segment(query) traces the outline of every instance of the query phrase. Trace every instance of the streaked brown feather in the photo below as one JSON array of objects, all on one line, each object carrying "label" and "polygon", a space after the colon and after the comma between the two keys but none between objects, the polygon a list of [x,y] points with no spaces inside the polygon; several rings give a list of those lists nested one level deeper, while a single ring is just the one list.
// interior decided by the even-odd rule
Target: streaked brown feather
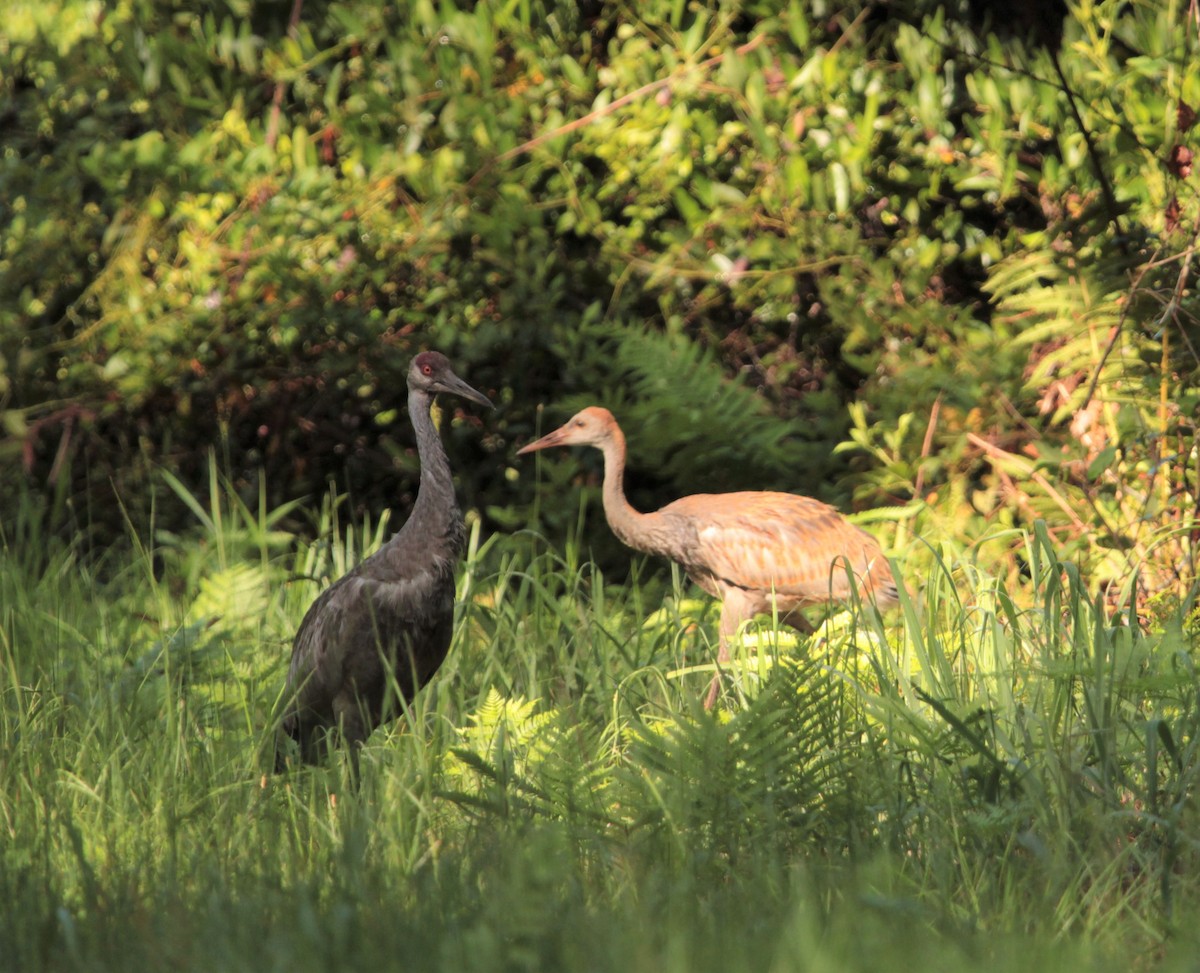
[{"label": "streaked brown feather", "polygon": [[886,586],[892,581],[890,570],[875,539],[847,521],[833,507],[811,498],[776,492],[739,492],[688,496],[667,505],[651,516],[680,522],[676,532],[687,539],[674,557],[695,576],[703,574],[740,588],[774,594],[792,608],[851,596],[847,567],[855,574],[861,595],[875,594],[880,604],[889,604],[895,596]]}]

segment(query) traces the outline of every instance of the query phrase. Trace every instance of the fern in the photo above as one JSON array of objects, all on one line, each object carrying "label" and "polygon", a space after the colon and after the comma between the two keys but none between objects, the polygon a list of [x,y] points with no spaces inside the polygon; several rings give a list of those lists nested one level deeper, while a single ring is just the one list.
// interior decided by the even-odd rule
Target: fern
[{"label": "fern", "polygon": [[199,592],[188,609],[187,619],[192,622],[210,618],[224,629],[234,633],[253,634],[260,630],[261,621],[268,608],[268,596],[271,579],[260,566],[242,563],[202,576],[199,581]]},{"label": "fern", "polygon": [[566,412],[598,402],[612,409],[630,441],[632,470],[651,470],[679,493],[746,488],[795,488],[797,470],[806,468],[807,448],[798,435],[795,425],[772,414],[763,399],[741,381],[729,379],[717,358],[708,349],[680,335],[633,327],[623,323],[601,322],[590,324],[575,335],[580,354],[590,362],[604,361],[603,392],[571,396],[563,405]]},{"label": "fern", "polygon": [[1031,422],[1009,436],[1026,439],[1019,450],[974,438],[994,473],[999,493],[1027,524],[1043,518],[1070,541],[1069,553],[1084,560],[1088,576],[1111,588],[1111,601],[1124,604],[1131,595],[1145,607],[1159,594],[1176,601],[1186,593],[1195,575],[1193,532],[1197,497],[1186,458],[1194,449],[1194,418],[1171,404],[1183,400],[1182,386],[1197,364],[1193,345],[1185,340],[1172,349],[1171,333],[1184,325],[1174,299],[1188,276],[1159,254],[1139,265],[1143,255],[1098,243],[1075,250],[1071,238],[1092,239],[1070,221],[995,265],[986,284],[996,303],[997,320],[1013,330],[1016,345],[1028,349],[1023,392],[1031,403],[1021,413],[1042,415],[1040,430]]},{"label": "fern", "polygon": [[818,835],[828,837],[844,832],[854,766],[859,758],[857,720],[844,683],[815,660],[791,660],[773,667],[761,693],[728,720],[678,717],[643,724],[629,736],[627,766],[615,787],[620,790],[618,805],[641,815],[631,822],[645,834],[678,849],[704,849],[718,867],[735,866],[740,856],[764,851],[785,852]]},{"label": "fern", "polygon": [[441,795],[464,807],[485,815],[507,817],[517,813],[553,819],[606,818],[602,803],[606,770],[599,762],[582,759],[568,739],[570,728],[555,708],[537,712],[538,701],[519,697],[505,698],[493,687],[477,710],[468,716],[467,725],[458,729],[459,745],[448,750],[442,768],[452,786]]},{"label": "fern", "polygon": [[1128,391],[1129,383],[1144,384],[1147,373],[1137,341],[1124,345],[1114,354],[1105,354],[1110,337],[1120,328],[1128,284],[1128,261],[1112,258],[1092,257],[1085,268],[1070,274],[1048,263],[1045,250],[1033,250],[1016,254],[1001,262],[990,276],[988,286],[1005,318],[1022,323],[1014,342],[1029,349],[1030,361],[1026,374],[1026,389],[1038,396],[1042,413],[1051,413],[1051,423],[1058,424],[1070,419],[1093,392],[1090,378],[1094,375],[1099,386],[1117,396]]}]

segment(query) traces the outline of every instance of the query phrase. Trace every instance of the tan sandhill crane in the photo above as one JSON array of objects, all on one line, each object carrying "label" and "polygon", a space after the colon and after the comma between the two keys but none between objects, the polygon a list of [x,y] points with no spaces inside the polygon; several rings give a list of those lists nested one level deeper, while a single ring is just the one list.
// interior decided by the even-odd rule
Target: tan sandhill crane
[{"label": "tan sandhill crane", "polygon": [[[623,543],[637,550],[666,557],[680,564],[699,587],[721,601],[718,664],[729,662],[728,642],[745,620],[774,609],[782,620],[810,632],[812,627],[797,612],[805,606],[852,597],[847,569],[853,573],[859,596],[883,609],[897,602],[899,594],[888,563],[874,538],[849,522],[832,507],[812,498],[777,492],[740,492],[686,496],[652,513],[640,513],[628,503],[622,488],[627,449],[624,436],[612,413],[601,407],[588,407],[578,413],[563,426],[518,451],[518,455],[555,446],[582,445],[597,447],[604,455],[603,506],[610,528]],[[705,708],[711,708],[719,691],[720,665],[705,699]]]}]

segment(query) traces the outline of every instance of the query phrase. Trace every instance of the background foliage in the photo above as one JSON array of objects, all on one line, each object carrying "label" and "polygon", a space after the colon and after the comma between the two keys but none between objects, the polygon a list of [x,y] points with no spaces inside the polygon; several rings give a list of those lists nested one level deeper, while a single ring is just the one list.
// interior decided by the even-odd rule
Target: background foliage
[{"label": "background foliage", "polygon": [[[880,957],[932,969],[1192,969],[1195,955],[1199,685],[1194,664],[1196,327],[1192,261],[1200,215],[1192,169],[1198,23],[1184,1],[1012,3],[1000,18],[979,2],[449,2],[182,0],[9,0],[0,37],[0,621],[0,896],[0,968],[305,969],[408,965],[434,969],[878,970]],[[438,347],[501,408],[450,413],[444,433],[473,524],[453,649],[437,680],[364,750],[362,787],[350,787],[345,761],[279,778],[262,774],[290,637],[317,589],[379,544],[408,509],[417,479],[401,384],[411,353]],[[887,620],[838,615],[801,647],[763,626],[739,652],[718,714],[698,708],[712,668],[713,613],[661,565],[630,558],[597,522],[595,456],[513,458],[513,448],[592,401],[616,410],[631,440],[630,493],[642,508],[697,490],[779,487],[832,498],[882,536],[912,595]]]},{"label": "background foliage", "polygon": [[[407,507],[416,468],[403,415],[401,376],[414,349],[437,346],[503,405],[497,415],[451,423],[449,438],[466,500],[500,529],[526,524],[533,482],[510,467],[512,447],[587,401],[613,406],[630,433],[635,501],[652,505],[694,489],[784,488],[870,505],[914,503],[925,536],[1046,519],[1098,582],[1122,584],[1138,569],[1144,594],[1184,591],[1193,571],[1190,518],[1195,506],[1195,332],[1190,277],[1197,205],[1191,177],[1196,31],[1179,4],[1075,3],[988,23],[974,5],[779,3],[516,3],[220,2],[204,11],[170,1],[14,3],[0,47],[4,150],[0,165],[0,449],[18,476],[4,478],[5,511],[23,491],[46,504],[56,525],[107,539],[119,525],[114,490],[129,516],[143,517],[153,494],[160,524],[185,512],[150,474],[164,464],[193,489],[204,482],[211,447],[249,500],[261,477],[273,506],[339,485],[360,513]],[[546,525],[559,532],[572,514],[542,507]]]}]

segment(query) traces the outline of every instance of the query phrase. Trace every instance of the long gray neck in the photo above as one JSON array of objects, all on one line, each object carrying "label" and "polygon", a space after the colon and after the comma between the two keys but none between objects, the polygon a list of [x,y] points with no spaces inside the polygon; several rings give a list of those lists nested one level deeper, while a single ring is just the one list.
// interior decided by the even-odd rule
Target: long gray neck
[{"label": "long gray neck", "polygon": [[411,519],[420,521],[430,517],[451,521],[460,518],[447,455],[430,413],[433,397],[427,393],[419,390],[409,390],[408,409],[416,440],[421,471],[419,488]]}]

